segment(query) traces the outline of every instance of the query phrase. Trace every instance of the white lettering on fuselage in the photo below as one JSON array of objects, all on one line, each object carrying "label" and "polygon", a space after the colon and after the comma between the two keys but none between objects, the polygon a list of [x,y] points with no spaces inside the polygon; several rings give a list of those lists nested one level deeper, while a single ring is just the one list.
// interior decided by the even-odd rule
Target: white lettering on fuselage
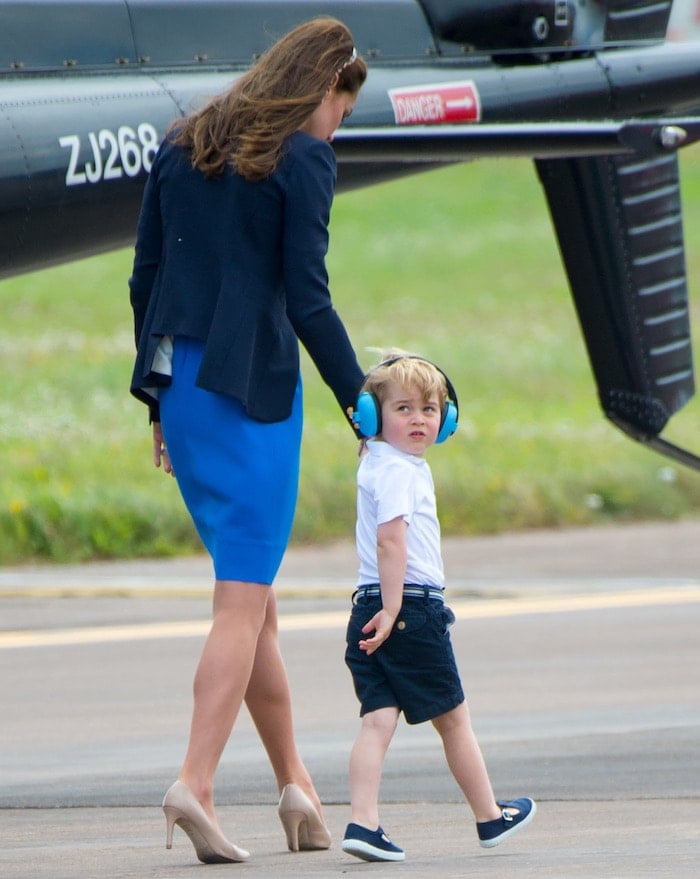
[{"label": "white lettering on fuselage", "polygon": [[444,120],[445,114],[445,109],[440,95],[436,93],[427,93],[422,95],[416,95],[396,98],[396,120],[398,124],[426,123]]},{"label": "white lettering on fuselage", "polygon": [[136,129],[126,125],[120,126],[116,132],[106,128],[101,129],[97,132],[89,132],[86,137],[92,158],[81,162],[83,143],[79,134],[70,134],[59,137],[59,146],[70,150],[68,165],[65,178],[66,186],[98,183],[104,181],[120,179],[124,176],[135,177],[143,170],[149,172],[159,144],[157,129],[150,123],[140,123]]}]

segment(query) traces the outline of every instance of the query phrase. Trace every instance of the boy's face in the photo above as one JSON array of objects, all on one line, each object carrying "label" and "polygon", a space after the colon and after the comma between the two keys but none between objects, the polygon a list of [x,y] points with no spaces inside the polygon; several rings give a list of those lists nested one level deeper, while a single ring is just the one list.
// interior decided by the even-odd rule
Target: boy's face
[{"label": "boy's face", "polygon": [[386,388],[386,395],[382,405],[382,439],[404,453],[422,455],[428,447],[435,442],[440,427],[441,409],[437,397],[425,399],[414,385],[404,386],[396,382],[389,382]]}]

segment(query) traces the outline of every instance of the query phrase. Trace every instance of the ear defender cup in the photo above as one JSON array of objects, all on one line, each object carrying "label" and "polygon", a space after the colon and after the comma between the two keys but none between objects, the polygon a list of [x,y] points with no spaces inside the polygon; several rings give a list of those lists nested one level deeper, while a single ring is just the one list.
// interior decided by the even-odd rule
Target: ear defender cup
[{"label": "ear defender cup", "polygon": [[[375,395],[368,391],[364,391],[359,394],[355,409],[352,415],[352,420],[362,437],[370,438],[378,435],[382,429],[381,406]],[[430,361],[425,361],[434,366],[443,376],[445,380],[448,394],[448,398],[443,406],[439,430],[436,439],[436,444],[442,443],[455,433],[458,423],[458,404],[455,390],[446,374]],[[401,358],[397,357],[383,362],[379,366],[390,365]],[[415,359],[425,360],[417,357]]]},{"label": "ear defender cup", "polygon": [[358,397],[357,403],[352,417],[353,423],[357,425],[358,430],[363,437],[373,437],[377,435],[381,432],[381,408],[377,399],[374,394],[367,391],[362,391]]},{"label": "ear defender cup", "polygon": [[443,407],[440,428],[436,440],[436,444],[442,443],[456,432],[458,421],[458,408],[452,400],[448,400]]}]

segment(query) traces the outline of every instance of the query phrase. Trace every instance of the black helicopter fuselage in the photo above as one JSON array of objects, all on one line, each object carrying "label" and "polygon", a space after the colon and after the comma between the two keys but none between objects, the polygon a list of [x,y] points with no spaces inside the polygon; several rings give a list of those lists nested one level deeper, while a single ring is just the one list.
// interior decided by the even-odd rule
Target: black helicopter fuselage
[{"label": "black helicopter fuselage", "polygon": [[153,157],[171,122],[229,86],[277,38],[299,22],[330,13],[348,24],[370,71],[352,116],[335,134],[339,192],[449,163],[487,157],[532,157],[545,192],[605,414],[626,433],[699,470],[700,458],[660,439],[667,420],[695,394],[677,149],[700,139],[700,44],[665,42],[672,3],[651,0],[179,0],[0,0],[0,278],[132,244],[143,187]]},{"label": "black helicopter fuselage", "polygon": [[[570,2],[417,2],[413,0],[337,0],[319,3],[306,0],[183,0],[93,0],[0,2],[0,278],[127,245],[132,242],[141,191],[154,153],[170,123],[229,85],[271,42],[291,26],[318,14],[332,14],[347,22],[371,71],[353,116],[336,138],[340,191],[451,161],[498,155],[545,156],[611,154],[631,149],[618,125],[605,125],[609,121],[690,115],[700,104],[700,52],[645,37],[632,41],[629,31],[611,28],[602,5]],[[419,140],[416,132],[430,125],[432,134]]]}]

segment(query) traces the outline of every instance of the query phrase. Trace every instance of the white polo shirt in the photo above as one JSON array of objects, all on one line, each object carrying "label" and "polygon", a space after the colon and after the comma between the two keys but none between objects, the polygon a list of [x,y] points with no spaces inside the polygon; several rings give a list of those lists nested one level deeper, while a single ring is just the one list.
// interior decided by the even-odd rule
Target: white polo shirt
[{"label": "white polo shirt", "polygon": [[445,582],[440,542],[440,525],[437,517],[434,485],[429,464],[423,457],[402,452],[385,442],[370,439],[367,444],[368,453],[361,459],[357,474],[357,507],[356,542],[359,559],[358,586],[380,582],[377,561],[377,527],[400,516],[409,525],[406,532],[408,557],[405,583],[443,587]]}]

